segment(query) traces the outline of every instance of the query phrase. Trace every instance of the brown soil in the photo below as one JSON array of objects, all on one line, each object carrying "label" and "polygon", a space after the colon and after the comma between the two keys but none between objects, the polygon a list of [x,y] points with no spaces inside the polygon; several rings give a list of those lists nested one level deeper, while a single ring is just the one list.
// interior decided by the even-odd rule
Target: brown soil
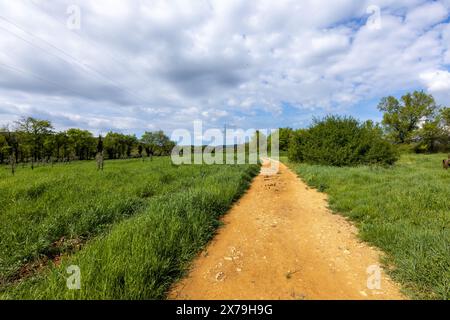
[{"label": "brown soil", "polygon": [[20,282],[33,276],[41,272],[46,269],[51,265],[58,266],[61,264],[63,257],[78,252],[86,241],[84,238],[68,239],[62,236],[62,238],[52,243],[46,254],[42,254],[37,258],[22,265],[18,271],[7,278],[0,277],[0,287]]},{"label": "brown soil", "polygon": [[380,252],[357,239],[357,229],[342,216],[331,213],[327,208],[327,200],[325,195],[307,187],[296,175],[281,163],[279,174],[271,176],[260,174],[254,181],[250,189],[223,219],[224,226],[202,254],[194,262],[188,276],[173,287],[169,295],[169,299],[302,299],[405,299],[397,287],[382,270],[381,289],[368,290],[368,267],[379,264]]}]

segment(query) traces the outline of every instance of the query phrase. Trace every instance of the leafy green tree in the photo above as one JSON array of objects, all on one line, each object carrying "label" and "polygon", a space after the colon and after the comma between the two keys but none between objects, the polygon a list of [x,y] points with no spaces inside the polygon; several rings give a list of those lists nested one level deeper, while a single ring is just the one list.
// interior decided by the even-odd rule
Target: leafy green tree
[{"label": "leafy green tree", "polygon": [[441,108],[439,112],[435,118],[429,121],[424,122],[419,130],[418,130],[416,138],[417,142],[416,141],[415,151],[418,152],[430,152],[430,153],[442,151],[448,151],[450,146],[450,108]]},{"label": "leafy green tree", "polygon": [[306,144],[308,137],[308,130],[306,129],[299,129],[292,132],[288,150],[288,158],[293,161],[301,162],[305,160],[305,150],[303,146]]},{"label": "leafy green tree", "polygon": [[383,118],[382,124],[389,139],[396,144],[408,144],[413,151],[420,152],[435,152],[448,150],[450,142],[450,112],[448,107],[440,108],[437,106],[433,96],[422,92],[415,91],[415,92],[404,95],[399,102],[395,97],[383,98],[379,105],[379,109],[385,112]]},{"label": "leafy green tree", "polygon": [[67,131],[68,142],[71,152],[77,159],[82,160],[86,160],[91,159],[94,157],[96,149],[96,140],[90,131],[73,128]]},{"label": "leafy green tree", "polygon": [[25,145],[23,149],[24,152],[29,151],[32,161],[32,170],[34,167],[34,162],[36,162],[43,157],[44,149],[44,144],[45,140],[48,136],[52,134],[53,127],[50,121],[36,119],[32,117],[28,117],[26,118],[22,118],[16,122],[17,128],[18,133],[20,141]]},{"label": "leafy green tree", "polygon": [[104,149],[102,136],[101,135],[98,137],[97,144],[97,148],[96,146],[97,151],[96,158],[97,166],[97,170],[99,170],[103,171],[104,167],[104,153],[103,151]]},{"label": "leafy green tree", "polygon": [[166,156],[171,154],[172,150],[175,146],[175,143],[162,131],[157,131],[155,132],[145,132],[141,139],[148,156],[156,155],[157,154],[161,156]]},{"label": "leafy green tree", "polygon": [[69,152],[69,140],[68,136],[66,132],[59,132],[54,135],[55,142],[54,146],[55,148],[54,152],[54,156],[60,161],[62,160],[60,159],[68,159],[70,155]]},{"label": "leafy green tree", "polygon": [[137,146],[138,142],[138,140],[136,136],[134,135],[124,135],[123,140],[124,145],[125,143],[126,149],[126,155],[129,159],[132,155],[132,152],[135,147]]},{"label": "leafy green tree", "polygon": [[140,158],[145,148],[148,155],[170,155],[175,145],[163,131],[151,132],[145,133],[142,141],[138,140],[136,136],[113,132],[109,132],[104,139],[102,136],[94,137],[92,133],[86,130],[74,128],[61,132],[54,132],[53,127],[50,121],[37,119],[30,117],[25,117],[16,122],[15,131],[10,131],[8,127],[0,129],[0,164],[6,161],[11,162],[11,156],[14,156],[14,163],[26,162],[31,159],[32,168],[34,168],[34,163],[40,160],[54,161],[56,159],[59,161],[63,159],[66,160],[74,159],[85,160],[94,159],[98,153],[105,151],[110,159],[129,158],[133,156],[133,152],[139,154]]},{"label": "leafy green tree", "polygon": [[440,119],[438,118],[433,121],[429,121],[423,124],[421,128],[417,131],[417,142],[415,148],[416,152],[435,152],[440,151],[444,144],[445,144],[444,139],[444,134],[443,129],[440,125]]},{"label": "leafy green tree", "polygon": [[43,148],[43,159],[47,160],[47,161],[51,160],[53,163],[53,159],[56,155],[55,156],[55,151],[57,148],[56,143],[56,139],[55,135],[48,135],[44,137]]},{"label": "leafy green tree", "polygon": [[441,110],[441,116],[444,128],[445,126],[448,132],[450,129],[450,107],[443,107]]},{"label": "leafy green tree", "polygon": [[4,160],[6,159],[9,147],[3,130],[0,130],[0,164],[3,164]]},{"label": "leafy green tree", "polygon": [[279,131],[279,150],[282,151],[288,151],[289,147],[289,143],[293,133],[293,129],[291,128],[280,128]]},{"label": "leafy green tree", "polygon": [[447,148],[447,152],[448,151],[450,150],[450,107],[443,107],[441,111],[442,124],[443,132],[444,137]]},{"label": "leafy green tree", "polygon": [[104,148],[103,146],[103,142],[101,134],[98,138],[97,145],[97,153],[102,153]]},{"label": "leafy green tree", "polygon": [[400,144],[409,143],[420,126],[421,123],[431,120],[436,116],[437,106],[435,100],[432,95],[428,95],[422,91],[416,91],[402,96],[401,101],[392,96],[387,97],[382,99],[378,107],[379,110],[384,112],[383,120],[382,123],[389,138],[395,143]]},{"label": "leafy green tree", "polygon": [[420,127],[420,124],[427,121],[433,120],[436,115],[437,107],[436,103],[432,95],[427,94],[422,91],[414,91],[403,96],[400,101],[391,96],[382,99],[378,107],[379,110],[384,112],[382,123],[390,139],[395,143],[408,143]]},{"label": "leafy green tree", "polygon": [[133,149],[138,145],[138,141],[135,135],[127,135],[119,133],[114,132],[110,132],[105,136],[104,143],[104,147],[107,154],[110,159],[115,159],[122,158],[131,157]]},{"label": "leafy green tree", "polygon": [[[279,146],[279,151],[285,151],[285,152],[289,150],[289,147],[290,141],[295,131],[291,128],[280,128],[279,130],[278,128]],[[271,133],[267,139],[269,145],[269,149],[271,149],[272,138],[272,134]]]},{"label": "leafy green tree", "polygon": [[18,162],[19,156],[19,142],[18,137],[16,132],[10,131],[8,126],[2,129],[0,133],[0,156],[1,160],[0,163],[3,163],[4,160],[7,160],[11,168],[12,173],[14,176],[16,163]]},{"label": "leafy green tree", "polygon": [[109,159],[117,159],[119,156],[120,151],[119,148],[119,142],[120,140],[119,135],[113,132],[109,132],[105,137],[104,142],[104,148],[107,154]]}]

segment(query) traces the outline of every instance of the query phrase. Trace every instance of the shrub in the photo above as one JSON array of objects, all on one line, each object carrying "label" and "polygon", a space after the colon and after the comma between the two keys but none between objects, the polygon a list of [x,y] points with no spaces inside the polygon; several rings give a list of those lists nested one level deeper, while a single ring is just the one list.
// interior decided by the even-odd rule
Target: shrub
[{"label": "shrub", "polygon": [[353,166],[365,164],[375,164],[390,165],[394,163],[399,159],[396,150],[390,143],[383,139],[381,129],[370,121],[362,123],[355,119],[350,117],[329,116],[322,119],[315,119],[313,125],[308,129],[299,130],[294,133],[291,140],[289,150],[289,160],[297,162],[304,162],[314,164],[341,166]]}]

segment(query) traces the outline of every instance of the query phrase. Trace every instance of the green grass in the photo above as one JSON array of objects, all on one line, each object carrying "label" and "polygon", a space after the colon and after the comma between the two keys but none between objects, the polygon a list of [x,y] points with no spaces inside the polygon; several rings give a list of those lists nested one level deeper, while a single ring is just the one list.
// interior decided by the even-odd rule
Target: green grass
[{"label": "green grass", "polygon": [[[33,171],[26,169],[19,170],[13,178],[4,167],[0,175],[0,277],[4,281],[0,288],[0,297],[4,299],[162,299],[171,283],[182,275],[188,264],[213,235],[219,224],[219,218],[246,189],[254,175],[259,171],[258,166],[244,165],[233,165],[203,166],[193,165],[173,166],[168,158],[159,158],[152,161],[128,160],[106,162],[105,172],[96,172],[95,162],[82,162],[52,167],[41,167]],[[62,263],[57,267],[52,263],[32,277],[18,282],[11,281],[23,265],[49,255],[52,256],[63,253]],[[71,265],[79,265],[81,272],[82,290],[68,290],[66,286],[67,273],[66,268]],[[67,239],[83,239],[84,243],[81,250],[73,252],[66,246],[55,247],[53,243],[63,237]]]},{"label": "green grass", "polygon": [[403,286],[404,290],[410,297],[418,299],[450,299],[450,171],[442,170],[442,160],[448,155],[404,155],[393,168],[370,167],[342,168],[301,164],[288,164],[310,185],[328,194],[331,209],[348,217],[358,225],[362,239],[382,249],[387,254],[383,261],[390,271],[391,276]]}]

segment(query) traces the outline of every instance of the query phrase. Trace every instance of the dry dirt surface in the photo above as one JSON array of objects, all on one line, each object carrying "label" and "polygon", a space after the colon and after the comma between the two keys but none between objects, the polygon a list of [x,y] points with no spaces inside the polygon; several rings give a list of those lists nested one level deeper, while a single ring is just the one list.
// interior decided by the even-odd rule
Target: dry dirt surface
[{"label": "dry dirt surface", "polygon": [[[379,266],[380,252],[357,239],[357,229],[342,216],[333,214],[327,207],[326,195],[308,187],[290,170],[281,163],[279,171],[276,175],[259,174],[248,191],[241,199],[223,218],[224,225],[212,241],[193,263],[188,276],[173,287],[169,294],[169,299],[227,300],[290,299],[302,300],[319,299],[333,300],[338,299],[404,299],[397,284],[393,283]],[[270,160],[266,160],[263,166],[267,167]]]}]

